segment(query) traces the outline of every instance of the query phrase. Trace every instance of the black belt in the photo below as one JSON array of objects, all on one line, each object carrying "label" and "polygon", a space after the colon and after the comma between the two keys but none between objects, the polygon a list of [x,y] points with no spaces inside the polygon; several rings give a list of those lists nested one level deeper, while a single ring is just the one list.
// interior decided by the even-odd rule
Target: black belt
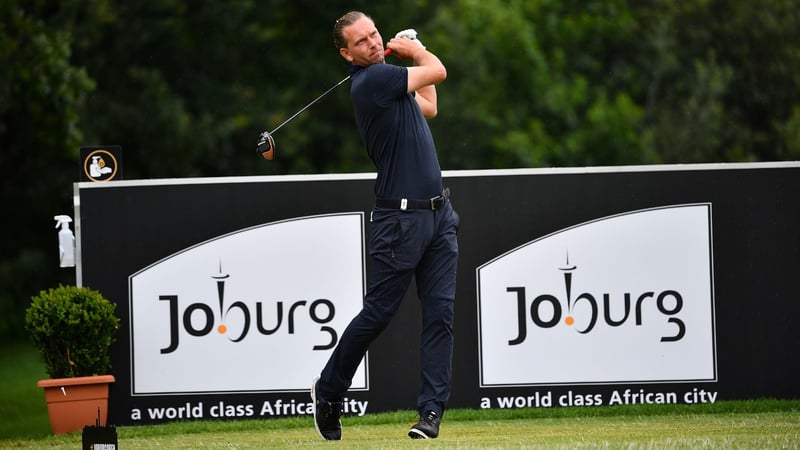
[{"label": "black belt", "polygon": [[381,208],[407,210],[415,209],[432,210],[440,209],[445,203],[450,196],[449,188],[445,188],[440,196],[425,200],[409,199],[405,198],[401,199],[389,199],[377,198],[375,202],[376,206]]}]

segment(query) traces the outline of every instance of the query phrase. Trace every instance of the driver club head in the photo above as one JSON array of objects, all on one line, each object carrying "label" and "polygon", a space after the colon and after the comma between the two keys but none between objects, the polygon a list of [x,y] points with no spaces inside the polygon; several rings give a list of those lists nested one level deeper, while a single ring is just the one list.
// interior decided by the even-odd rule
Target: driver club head
[{"label": "driver club head", "polygon": [[270,132],[265,131],[260,134],[257,143],[257,153],[260,153],[265,159],[270,160],[274,159],[275,143],[272,134],[292,120],[304,111],[313,105],[332,91],[345,82],[350,79],[350,74],[343,79],[331,87],[276,127]]},{"label": "driver club head", "polygon": [[257,144],[257,152],[262,155],[263,159],[271,160],[274,158],[275,142],[270,132],[265,131],[260,134]]}]

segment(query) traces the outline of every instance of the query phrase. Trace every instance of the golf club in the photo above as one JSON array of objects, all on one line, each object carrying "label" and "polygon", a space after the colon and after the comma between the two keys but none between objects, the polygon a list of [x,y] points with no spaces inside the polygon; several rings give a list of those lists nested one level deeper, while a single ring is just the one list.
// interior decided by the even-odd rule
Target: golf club
[{"label": "golf club", "polygon": [[[275,142],[272,135],[290,121],[317,102],[346,81],[350,79],[350,74],[343,79],[331,87],[276,127],[271,131],[265,131],[260,134],[257,143],[257,152],[262,155],[264,159],[271,160],[274,158],[275,146]],[[391,52],[390,49],[386,49],[383,54],[388,56]]]}]

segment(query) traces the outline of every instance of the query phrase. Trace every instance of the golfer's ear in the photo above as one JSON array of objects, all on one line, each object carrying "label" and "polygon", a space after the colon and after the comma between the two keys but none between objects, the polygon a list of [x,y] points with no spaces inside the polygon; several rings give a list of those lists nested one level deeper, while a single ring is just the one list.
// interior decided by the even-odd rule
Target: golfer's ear
[{"label": "golfer's ear", "polygon": [[348,49],[346,48],[340,48],[339,51],[341,56],[349,62],[353,62],[353,59]]}]

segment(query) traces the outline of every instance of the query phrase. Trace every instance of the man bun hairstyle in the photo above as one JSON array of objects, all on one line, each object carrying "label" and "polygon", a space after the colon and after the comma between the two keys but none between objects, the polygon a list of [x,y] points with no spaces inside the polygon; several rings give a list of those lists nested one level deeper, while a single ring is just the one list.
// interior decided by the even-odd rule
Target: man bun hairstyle
[{"label": "man bun hairstyle", "polygon": [[358,20],[368,16],[362,12],[358,11],[350,11],[345,14],[335,21],[333,32],[333,41],[336,49],[345,48],[347,47],[347,42],[343,35],[343,28],[351,25]]}]

